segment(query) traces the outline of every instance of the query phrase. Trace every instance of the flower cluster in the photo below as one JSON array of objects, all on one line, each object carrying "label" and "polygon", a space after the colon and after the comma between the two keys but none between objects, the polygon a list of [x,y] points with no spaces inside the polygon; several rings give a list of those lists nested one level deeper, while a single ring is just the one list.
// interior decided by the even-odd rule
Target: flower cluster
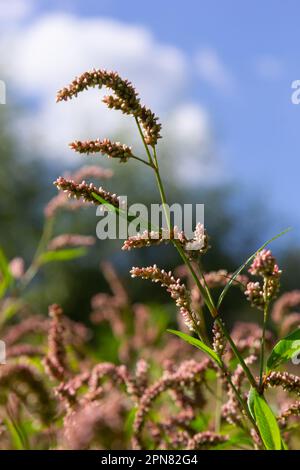
[{"label": "flower cluster", "polygon": [[226,345],[226,339],[218,323],[214,321],[213,328],[213,347],[214,351],[218,354],[219,357],[222,357],[225,351]]},{"label": "flower cluster", "polygon": [[284,411],[282,411],[278,419],[279,422],[282,427],[285,427],[290,417],[295,416],[300,416],[300,401],[295,401],[297,402],[293,403],[287,407]]},{"label": "flower cluster", "polygon": [[159,268],[155,265],[144,268],[133,267],[130,272],[133,278],[138,277],[151,280],[152,282],[159,283],[164,287],[166,287],[172,298],[176,301],[176,305],[180,308],[180,311],[188,328],[193,332],[199,324],[200,321],[196,314],[192,309],[189,294],[184,284],[179,279],[175,279],[171,272],[167,272]]},{"label": "flower cluster", "polygon": [[262,287],[259,282],[249,282],[246,287],[245,294],[248,300],[251,304],[251,305],[256,307],[260,309],[263,309],[265,304],[264,297],[264,295]]},{"label": "flower cluster", "polygon": [[69,86],[64,88],[57,93],[57,102],[70,99],[76,96],[81,92],[90,88],[94,88],[96,87],[100,89],[104,86],[113,91],[117,99],[114,103],[113,107],[116,109],[121,109],[124,114],[134,114],[139,108],[140,104],[138,96],[133,86],[128,80],[124,80],[115,72],[98,69],[99,70],[94,69],[85,73],[75,78]]},{"label": "flower cluster", "polygon": [[137,115],[141,122],[144,132],[144,138],[147,145],[155,146],[159,138],[161,138],[160,132],[161,130],[161,125],[158,121],[158,119],[152,111],[144,106],[139,109],[138,115]]},{"label": "flower cluster", "polygon": [[108,139],[100,140],[99,139],[92,141],[77,141],[73,142],[69,145],[71,149],[79,153],[84,154],[97,153],[99,152],[111,158],[119,159],[121,163],[122,162],[126,162],[132,155],[131,148],[126,145],[119,142],[112,142]]},{"label": "flower cluster", "polygon": [[279,372],[273,371],[264,377],[264,388],[280,386],[286,391],[295,393],[300,396],[300,377],[286,372]]},{"label": "flower cluster", "polygon": [[87,236],[76,234],[62,234],[52,239],[48,244],[48,249],[51,250],[58,250],[66,247],[89,246],[94,245],[96,240],[95,241],[95,237],[91,236]]},{"label": "flower cluster", "polygon": [[179,392],[186,387],[202,383],[204,379],[204,372],[210,367],[210,361],[205,360],[200,363],[192,360],[183,362],[175,372],[171,371],[172,372],[167,371],[163,374],[162,378],[146,389],[139,402],[133,426],[133,448],[137,450],[142,448],[141,444],[142,438],[142,431],[145,424],[146,417],[150,410],[153,403],[162,393],[171,389],[172,390]]},{"label": "flower cluster", "polygon": [[132,85],[128,80],[124,80],[115,72],[103,70],[97,70],[95,69],[84,73],[80,76],[75,78],[71,84],[58,92],[57,97],[57,101],[65,101],[77,96],[77,94],[91,87],[100,89],[104,86],[113,91],[114,95],[105,96],[102,101],[111,109],[121,110],[122,113],[134,116],[141,124],[144,132],[144,137],[146,144],[152,146],[156,145],[160,137],[161,125],[158,121],[158,119],[151,110],[141,105],[140,100],[136,91]]},{"label": "flower cluster", "polygon": [[76,183],[75,181],[66,179],[60,176],[54,183],[57,187],[63,191],[69,195],[67,196],[77,199],[82,199],[86,202],[90,202],[97,205],[101,205],[101,202],[97,200],[94,194],[107,202],[117,208],[119,207],[119,199],[117,195],[109,192],[105,190],[101,187],[98,188],[91,183],[87,184],[84,180],[80,183]]},{"label": "flower cluster", "polygon": [[[70,200],[64,192],[60,192],[60,193],[52,198],[45,207],[44,212],[46,218],[53,218],[56,214],[59,209],[71,210],[75,210],[82,207],[85,204],[80,200]],[[113,174],[111,170],[105,169],[98,166],[92,165],[88,165],[82,167],[77,171],[70,175],[66,176],[66,178],[70,179],[77,183],[87,178],[93,178],[101,180],[111,178]]]},{"label": "flower cluster", "polygon": [[251,305],[263,310],[266,304],[276,297],[280,286],[280,278],[281,272],[270,250],[263,249],[257,253],[249,269],[249,273],[255,276],[260,276],[263,280],[263,286],[258,282],[249,282],[246,287],[245,294]]},{"label": "flower cluster", "polygon": [[194,236],[192,240],[186,242],[185,249],[187,252],[191,252],[193,254],[204,254],[207,250],[209,248],[208,241],[208,237],[205,229],[203,224],[199,223],[197,223],[194,233]]},{"label": "flower cluster", "polygon": [[48,353],[44,361],[46,369],[50,375],[56,379],[61,380],[66,376],[67,370],[66,362],[65,339],[65,328],[62,320],[62,316],[63,312],[60,306],[56,304],[54,304],[49,307],[49,314],[51,321],[49,332],[48,341]]},{"label": "flower cluster", "polygon": [[166,243],[173,241],[180,244],[182,248],[191,260],[196,259],[207,251],[208,247],[208,237],[202,224],[197,224],[194,234],[194,238],[190,240],[187,239],[183,231],[179,230],[177,226],[170,230],[164,228],[159,231],[150,230],[144,230],[146,231],[130,237],[124,242],[122,249],[125,250],[130,250],[134,248],[139,248],[159,245],[162,243]]},{"label": "flower cluster", "polygon": [[206,449],[216,445],[219,444],[223,443],[229,440],[229,437],[225,435],[221,435],[214,432],[209,431],[205,431],[197,434],[192,437],[188,442],[187,449],[191,450],[200,449]]},{"label": "flower cluster", "polygon": [[257,253],[249,269],[249,273],[253,275],[264,277],[268,276],[272,276],[276,263],[276,261],[271,252],[271,250],[263,249]]},{"label": "flower cluster", "polygon": [[168,242],[171,236],[169,231],[162,230],[159,232],[146,230],[141,233],[130,237],[123,242],[122,250],[127,251],[135,248],[139,248],[152,246],[159,245],[164,242]]}]

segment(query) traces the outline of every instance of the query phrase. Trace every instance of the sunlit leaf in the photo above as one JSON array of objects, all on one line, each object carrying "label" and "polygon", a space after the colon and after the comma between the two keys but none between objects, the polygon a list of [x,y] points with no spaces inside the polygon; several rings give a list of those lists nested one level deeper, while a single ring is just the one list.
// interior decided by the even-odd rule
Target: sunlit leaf
[{"label": "sunlit leaf", "polygon": [[248,404],[249,410],[252,416],[255,421],[260,432],[261,437],[265,446],[267,450],[282,450],[282,441],[279,427],[276,418],[273,413],[271,409],[267,403],[264,397],[260,395],[256,389],[251,388],[248,399]]},{"label": "sunlit leaf", "polygon": [[9,287],[13,280],[13,278],[10,271],[9,264],[9,263],[2,249],[0,247],[0,298],[2,298],[6,291],[8,287]]},{"label": "sunlit leaf", "polygon": [[188,343],[196,347],[206,354],[207,355],[215,362],[220,366],[222,366],[222,363],[218,355],[216,354],[214,350],[213,350],[200,340],[191,336],[176,330],[168,329],[167,331],[179,337]]},{"label": "sunlit leaf", "polygon": [[267,369],[270,370],[276,368],[283,363],[288,361],[298,354],[299,354],[300,350],[300,328],[299,328],[288,335],[277,343],[273,349],[267,361]]},{"label": "sunlit leaf", "polygon": [[79,258],[87,254],[87,250],[84,246],[79,248],[74,248],[58,250],[48,251],[40,255],[39,260],[38,258],[38,263],[42,265],[50,262],[59,261],[67,261]]}]

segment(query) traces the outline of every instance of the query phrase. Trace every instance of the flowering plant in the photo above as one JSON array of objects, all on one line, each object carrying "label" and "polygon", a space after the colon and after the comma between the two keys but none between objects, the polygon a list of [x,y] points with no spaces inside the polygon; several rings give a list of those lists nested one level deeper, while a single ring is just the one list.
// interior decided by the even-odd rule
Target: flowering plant
[{"label": "flowering plant", "polygon": [[[101,266],[112,289],[112,295],[100,293],[93,298],[91,320],[96,324],[108,322],[115,337],[119,339],[118,352],[119,364],[98,361],[85,349],[89,334],[86,328],[67,319],[59,305],[49,306],[50,320],[29,315],[20,325],[7,326],[3,336],[7,346],[8,364],[0,370],[0,387],[5,410],[3,417],[3,445],[14,437],[19,446],[28,447],[32,446],[79,449],[86,448],[143,448],[176,449],[238,448],[280,450],[294,447],[299,427],[296,420],[300,413],[300,403],[278,393],[270,393],[270,388],[279,387],[287,394],[300,394],[300,377],[279,369],[300,352],[299,313],[286,313],[300,302],[299,291],[284,294],[272,305],[279,292],[281,271],[267,246],[285,231],[267,242],[232,274],[224,270],[204,272],[202,259],[209,248],[209,238],[203,225],[197,223],[192,239],[172,225],[157,152],[157,144],[161,136],[161,124],[153,112],[141,104],[140,99],[132,84],[114,72],[93,70],[83,74],[58,93],[57,101],[67,101],[90,87],[107,88],[114,93],[102,99],[107,106],[133,117],[145,151],[145,157],[137,156],[131,147],[108,139],[71,143],[70,147],[77,152],[89,154],[102,153],[125,164],[134,159],[154,173],[168,227],[151,228],[124,241],[123,250],[128,250],[169,243],[178,251],[183,263],[173,274],[155,265],[131,268],[131,276],[158,283],[167,290],[179,309],[178,330],[168,330],[172,335],[162,334],[146,305],[132,304],[111,264]],[[6,293],[12,282],[19,279],[21,287],[28,284],[41,266],[48,261],[69,259],[82,253],[82,246],[93,244],[93,238],[68,233],[53,238],[51,228],[58,209],[74,209],[87,202],[121,212],[119,196],[84,180],[91,177],[109,178],[111,173],[98,167],[85,167],[75,174],[58,178],[54,183],[61,192],[45,207],[46,229],[32,264],[25,272],[19,259],[9,263],[2,259],[2,294]],[[252,323],[237,323],[230,333],[222,314],[222,303],[231,286],[239,287],[252,306],[262,311],[262,328]],[[24,430],[23,405],[38,418],[40,435]],[[42,346],[22,343],[23,338],[38,331],[48,334],[47,351]],[[274,335],[267,329],[270,316],[278,336],[285,336],[275,344]],[[2,310],[17,304],[9,297],[2,301]],[[29,357],[39,358],[38,367],[28,361]],[[215,293],[217,288],[222,290],[217,300]],[[241,272],[247,268],[252,278]],[[23,390],[29,390],[35,400],[29,400],[30,395]],[[54,394],[49,383],[55,383]]]}]

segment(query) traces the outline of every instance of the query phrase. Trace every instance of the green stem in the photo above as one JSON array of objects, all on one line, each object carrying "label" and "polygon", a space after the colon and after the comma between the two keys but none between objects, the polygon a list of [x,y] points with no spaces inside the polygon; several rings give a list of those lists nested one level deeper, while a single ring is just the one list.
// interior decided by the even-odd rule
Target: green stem
[{"label": "green stem", "polygon": [[[207,306],[211,314],[214,318],[218,316],[218,312],[217,312],[212,299],[211,295],[207,293],[207,289],[201,283],[190,261],[187,257],[179,242],[174,239],[174,244],[183,260],[189,269],[196,283],[196,284],[204,298]],[[257,389],[257,384],[251,372],[245,362],[243,358],[236,347],[232,339],[223,322],[217,317],[217,321],[229,343],[235,355],[239,361],[245,372],[252,386]],[[156,168],[155,172],[157,176],[157,181],[163,204],[164,207],[166,203],[166,198],[162,182],[158,168],[158,166],[156,163]],[[155,162],[157,162],[156,154],[154,154]],[[201,271],[202,278],[204,276]]]},{"label": "green stem", "polygon": [[52,216],[51,218],[46,219],[44,226],[42,235],[36,251],[33,257],[32,263],[31,264],[25,273],[22,280],[21,287],[23,290],[28,285],[38,272],[39,266],[39,258],[41,254],[45,249],[52,235],[53,225],[54,220]]},{"label": "green stem", "polygon": [[266,286],[266,281],[265,279],[264,286],[264,308],[263,325],[261,341],[260,362],[259,386],[259,390],[262,395],[263,391],[263,380],[264,364],[265,346],[266,324],[267,324],[268,312],[269,303],[267,299]]},{"label": "green stem", "polygon": [[[215,306],[209,290],[206,284],[202,285],[190,261],[186,255],[180,244],[177,240],[173,240],[173,243],[190,272],[205,301],[206,304],[213,318],[216,318],[218,323],[229,343],[234,353],[241,365],[251,385],[257,389],[257,384],[251,372],[242,357],[235,345],[235,344],[226,328],[224,324],[218,317],[218,312]],[[171,225],[169,215],[166,210],[166,196],[160,174],[156,151],[155,147],[153,145],[153,150],[155,169],[154,169],[159,190],[169,230],[171,229]],[[149,149],[145,141],[141,128],[137,119],[136,120],[147,154],[152,163],[153,161]],[[202,277],[204,277],[202,272],[199,268]],[[203,332],[201,332],[201,336],[203,336]]]},{"label": "green stem", "polygon": [[221,369],[226,379],[233,390],[241,407],[252,424],[258,436],[260,436],[260,432],[257,426],[255,421],[252,416],[248,408],[247,404],[243,399],[235,385],[233,383],[229,372],[226,366],[222,361],[222,365]]},{"label": "green stem", "polygon": [[137,117],[135,117],[135,119],[139,132],[145,148],[149,161],[149,163],[153,168],[153,161],[151,155],[151,154],[147,145],[145,141],[144,135],[141,128],[140,124]]},{"label": "green stem", "polygon": [[[213,318],[215,318],[223,333],[227,339],[233,351],[244,371],[252,387],[257,388],[257,384],[252,374],[238,350],[224,324],[218,316],[219,314],[215,306],[208,287],[204,279],[204,287],[201,283],[190,261],[187,257],[179,242],[174,238],[173,243],[190,272],[205,301],[208,308]],[[154,170],[159,191],[169,231],[171,232],[171,227],[170,216],[166,208],[167,201],[165,192],[160,173],[159,168],[155,146],[153,146],[154,164]],[[247,405],[242,398],[233,383],[224,363],[222,371],[223,371],[228,382],[234,391],[241,406],[253,425],[259,436],[260,434],[256,424],[249,410]],[[149,163],[153,166],[153,161],[148,147],[146,143],[139,123],[137,118],[135,118],[144,146],[149,159]],[[197,332],[202,341],[202,333],[197,327]],[[202,278],[204,277],[202,271],[200,270]]]},{"label": "green stem", "polygon": [[146,161],[141,158],[136,156],[137,155],[131,155],[131,157],[129,157],[143,163],[144,164],[152,168],[153,169],[154,169],[154,165],[149,163],[149,162]]},{"label": "green stem", "polygon": [[216,386],[216,401],[215,420],[215,432],[219,434],[221,427],[221,416],[222,396],[222,383],[221,379],[218,373],[216,380],[217,381]]},{"label": "green stem", "polygon": [[251,372],[237,348],[228,331],[223,321],[219,318],[217,318],[216,321],[230,345],[233,352],[238,360],[244,371],[252,387],[256,389],[258,389],[257,383],[256,382]]}]

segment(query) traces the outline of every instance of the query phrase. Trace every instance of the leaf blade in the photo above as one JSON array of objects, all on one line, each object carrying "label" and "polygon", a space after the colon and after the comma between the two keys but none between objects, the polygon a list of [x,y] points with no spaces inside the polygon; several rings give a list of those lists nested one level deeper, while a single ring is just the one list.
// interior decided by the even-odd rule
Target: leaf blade
[{"label": "leaf blade", "polygon": [[198,339],[186,334],[176,330],[168,329],[167,331],[179,337],[188,343],[196,347],[206,354],[215,362],[220,366],[222,366],[222,363],[219,357],[215,352],[215,351],[210,348],[204,343]]},{"label": "leaf blade", "polygon": [[1,278],[0,285],[0,299],[4,296],[6,291],[10,285],[13,281],[13,277],[10,271],[9,264],[9,263],[1,247],[0,250],[0,273],[1,275],[0,280]]},{"label": "leaf blade", "polygon": [[249,393],[248,402],[248,407],[251,414],[256,423],[258,428],[260,432],[261,437],[265,446],[267,450],[282,450],[282,441],[279,427],[276,418],[268,404],[262,395],[261,396],[255,388],[251,388]]},{"label": "leaf blade", "polygon": [[79,247],[81,248],[76,248],[57,250],[53,250],[47,251],[40,255],[38,261],[39,264],[42,265],[46,264],[50,262],[59,261],[68,261],[79,258],[87,254],[87,249],[83,247]]},{"label": "leaf blade", "polygon": [[298,328],[284,338],[279,341],[274,347],[267,361],[267,370],[275,369],[275,368],[279,367],[282,363],[286,362],[296,355],[300,352],[300,328]]}]

